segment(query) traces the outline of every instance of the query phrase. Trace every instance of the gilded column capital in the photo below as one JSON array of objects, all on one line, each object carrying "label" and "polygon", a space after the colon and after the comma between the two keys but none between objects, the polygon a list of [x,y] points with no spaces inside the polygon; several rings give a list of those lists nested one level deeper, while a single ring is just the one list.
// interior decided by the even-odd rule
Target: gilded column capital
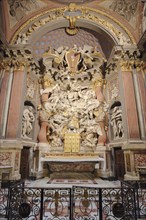
[{"label": "gilded column capital", "polygon": [[14,48],[9,48],[4,50],[4,55],[2,59],[1,60],[0,65],[0,69],[4,69],[9,70],[12,66],[14,71],[23,71],[27,66],[27,72],[33,72],[38,73],[40,71],[39,67],[36,62],[33,58],[31,51],[32,50],[21,48],[20,49]]},{"label": "gilded column capital", "polygon": [[135,65],[136,70],[139,71],[146,69],[146,62],[145,62],[141,60],[136,60],[134,65]]},{"label": "gilded column capital", "polygon": [[12,64],[11,60],[5,59],[6,60],[1,60],[0,65],[0,69],[6,70],[9,71],[10,69],[11,67],[12,69]]},{"label": "gilded column capital", "polygon": [[0,69],[4,69],[8,71],[13,67],[13,69],[14,71],[19,70],[24,70],[24,69],[27,64],[28,63],[24,60],[20,60],[8,59],[7,58],[3,60],[0,62]]},{"label": "gilded column capital", "polygon": [[122,60],[120,63],[121,70],[124,71],[132,71],[133,65],[134,65],[134,61],[132,60],[133,61],[129,60],[126,61]]},{"label": "gilded column capital", "polygon": [[97,86],[98,87],[103,87],[101,86],[106,85],[107,81],[104,79],[100,78],[96,78],[93,83],[93,86],[95,90]]}]

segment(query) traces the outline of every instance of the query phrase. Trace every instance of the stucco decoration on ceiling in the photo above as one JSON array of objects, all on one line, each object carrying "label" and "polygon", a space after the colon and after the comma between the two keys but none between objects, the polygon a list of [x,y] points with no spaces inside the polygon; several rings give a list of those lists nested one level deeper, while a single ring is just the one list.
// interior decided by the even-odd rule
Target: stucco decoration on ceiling
[{"label": "stucco decoration on ceiling", "polygon": [[[135,40],[133,36],[128,29],[124,26],[117,20],[111,16],[101,11],[92,9],[91,8],[81,7],[82,13],[82,17],[77,20],[84,22],[89,22],[93,23],[100,28],[108,33],[111,38],[113,38],[118,45],[128,45],[135,44]],[[31,40],[33,40],[33,37],[37,36],[42,27],[47,26],[54,24],[54,22],[58,22],[56,24],[61,21],[63,22],[64,16],[64,11],[66,10],[66,6],[65,8],[61,8],[47,11],[45,13],[38,15],[32,19],[28,20],[20,29],[18,29],[17,33],[16,31],[11,41],[11,43],[21,44],[31,43]],[[22,37],[23,35],[23,39],[22,41]]]},{"label": "stucco decoration on ceiling", "polygon": [[12,27],[23,18],[27,15],[38,10],[43,7],[47,5],[40,0],[20,0],[22,1],[18,0],[8,0],[9,10],[10,22],[10,26]]},{"label": "stucco decoration on ceiling", "polygon": [[126,20],[130,21],[132,17],[133,17],[136,12],[137,7],[138,3],[138,0],[114,0],[110,6],[110,10],[111,9],[116,12],[118,13],[126,19]]},{"label": "stucco decoration on ceiling", "polygon": [[133,28],[137,28],[138,12],[139,11],[138,0],[105,0],[107,1],[100,2],[99,5],[104,8],[108,8],[107,9],[112,11],[112,12],[116,13],[121,16],[121,19],[123,19],[123,18],[128,21],[128,22]]}]

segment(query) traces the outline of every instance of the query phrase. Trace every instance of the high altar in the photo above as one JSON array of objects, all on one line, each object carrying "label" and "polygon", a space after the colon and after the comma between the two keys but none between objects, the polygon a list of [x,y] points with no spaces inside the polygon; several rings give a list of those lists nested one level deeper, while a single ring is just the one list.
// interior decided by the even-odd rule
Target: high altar
[{"label": "high altar", "polygon": [[131,180],[146,179],[146,92],[145,88],[146,54],[145,48],[146,36],[145,18],[146,2],[135,0],[130,1],[114,0],[77,1],[77,5],[64,3],[71,1],[31,0],[24,1],[12,0],[0,0],[0,7],[0,109],[0,179],[16,180],[20,179],[50,177],[57,177],[90,178],[98,177]]},{"label": "high altar", "polygon": [[[48,166],[50,171],[54,171],[61,172],[63,161],[65,164],[65,170],[69,170],[70,172],[77,171],[91,172],[94,173],[98,166],[99,169],[99,161],[105,163],[106,159],[105,153],[106,149],[105,145],[106,141],[106,121],[108,105],[103,94],[103,88],[106,82],[103,76],[101,69],[105,60],[101,48],[97,49],[90,46],[85,45],[83,49],[74,45],[74,48],[61,47],[56,50],[50,48],[43,56],[43,63],[45,67],[45,71],[39,80],[40,86],[40,105],[38,105],[38,110],[40,126],[40,131],[38,137],[38,158],[40,166],[45,162]],[[98,150],[100,146],[100,155]]]}]

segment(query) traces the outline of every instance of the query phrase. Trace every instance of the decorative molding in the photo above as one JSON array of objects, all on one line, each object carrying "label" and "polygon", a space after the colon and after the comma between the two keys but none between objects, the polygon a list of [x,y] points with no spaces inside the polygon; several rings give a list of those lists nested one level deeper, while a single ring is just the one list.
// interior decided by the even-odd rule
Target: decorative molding
[{"label": "decorative molding", "polygon": [[133,48],[129,47],[125,48],[123,47],[119,48],[121,47],[117,48],[116,46],[111,54],[111,58],[110,56],[109,61],[106,68],[106,73],[109,74],[118,69],[118,66],[120,66],[123,72],[124,71],[132,71],[132,69],[136,69],[137,71],[141,71],[145,69],[146,68],[146,64],[145,62],[141,60],[140,52],[139,51],[136,47]]},{"label": "decorative molding", "polygon": [[3,49],[4,53],[3,57],[0,60],[0,69],[3,69],[10,70],[11,67],[13,67],[15,73],[16,70],[24,70],[26,66],[27,68],[27,72],[30,73],[34,72],[36,74],[40,72],[40,69],[37,62],[34,60],[30,50],[26,49],[8,48],[10,49]]},{"label": "decorative molding", "polygon": [[[119,41],[119,44],[124,45],[136,44],[136,42],[134,38],[128,29],[117,20],[111,16],[102,11],[96,10],[98,9],[93,9],[84,7],[80,7],[80,9],[82,13],[81,19],[86,21],[88,20],[92,22],[93,22],[101,27],[105,30],[109,32],[113,37]],[[59,20],[64,17],[64,13],[67,9],[65,6],[64,8],[60,8],[46,11],[32,18],[23,24],[15,33],[11,40],[12,44],[21,42],[20,37],[21,39],[23,34],[23,42],[27,43],[28,38],[30,37],[32,33],[38,29],[43,25],[45,25],[50,22]],[[47,15],[48,13],[48,17],[43,17]],[[115,26],[118,24],[119,28]],[[25,33],[25,39],[24,37],[23,33],[24,35]],[[106,17],[106,19],[103,18]]]}]

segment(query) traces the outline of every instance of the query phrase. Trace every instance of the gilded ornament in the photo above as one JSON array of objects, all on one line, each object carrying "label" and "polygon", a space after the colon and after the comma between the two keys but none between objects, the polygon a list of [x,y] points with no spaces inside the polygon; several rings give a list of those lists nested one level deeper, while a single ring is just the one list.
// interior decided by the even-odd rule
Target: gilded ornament
[{"label": "gilded ornament", "polygon": [[[119,41],[122,39],[122,42],[120,43],[132,44],[136,44],[136,42],[134,38],[128,29],[117,20],[111,16],[104,12],[96,9],[86,8],[82,7],[78,7],[78,10],[74,7],[71,7],[70,11],[71,10],[75,10],[79,11],[80,12],[78,16],[70,16],[70,26],[70,34],[75,34],[75,29],[76,31],[75,24],[77,18],[82,17],[82,19],[94,21],[96,23],[104,27],[105,30],[105,27],[108,31],[113,33]],[[64,8],[49,10],[38,15],[29,20],[17,30],[12,38],[11,43],[13,43],[14,44],[17,40],[18,36],[29,24],[34,22],[36,19],[40,19],[36,24],[36,21],[34,26],[34,24],[28,28],[27,32],[25,32],[25,35],[28,37],[37,29],[43,25],[41,24],[46,24],[50,22],[51,21],[56,20],[62,17],[65,17],[64,14],[67,9],[65,6]],[[100,15],[104,16],[109,19],[113,22],[117,24],[122,29],[120,30],[124,30],[124,31],[123,33],[116,28],[114,24],[112,26],[111,22],[109,22],[104,19],[99,18],[99,14]],[[46,18],[44,18],[45,15],[49,14],[47,15],[50,15]],[[125,38],[124,32],[127,34]],[[43,14],[43,19],[42,17]]]},{"label": "gilded ornament", "polygon": [[120,64],[122,71],[132,71],[133,66],[133,62],[129,61],[122,61]]},{"label": "gilded ornament", "polygon": [[77,34],[78,30],[78,28],[76,28],[76,20],[80,18],[82,14],[82,13],[81,9],[80,11],[76,4],[72,3],[71,3],[68,8],[68,9],[64,11],[64,17],[69,20],[69,26],[70,27],[66,28],[66,32],[70,35],[74,35]]}]

